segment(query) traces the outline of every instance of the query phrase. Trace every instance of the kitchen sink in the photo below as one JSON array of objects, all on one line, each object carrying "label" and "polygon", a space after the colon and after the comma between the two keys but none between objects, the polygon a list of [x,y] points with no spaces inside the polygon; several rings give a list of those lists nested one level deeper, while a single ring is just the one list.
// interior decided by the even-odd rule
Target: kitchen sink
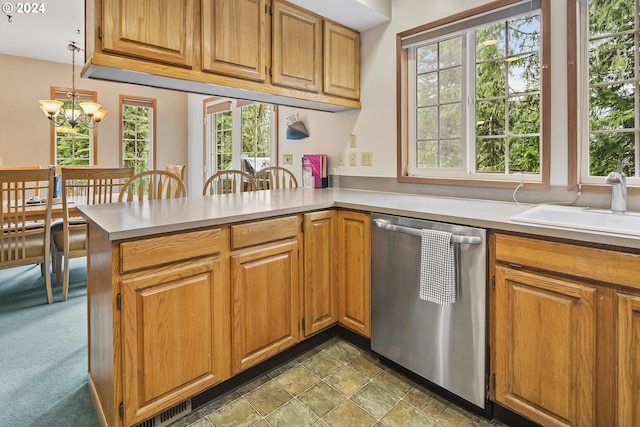
[{"label": "kitchen sink", "polygon": [[640,213],[634,212],[615,213],[609,210],[604,210],[581,207],[550,205],[541,204],[536,206],[510,218],[512,221],[526,223],[538,224],[571,229],[590,230],[611,233],[635,236],[640,236]]}]

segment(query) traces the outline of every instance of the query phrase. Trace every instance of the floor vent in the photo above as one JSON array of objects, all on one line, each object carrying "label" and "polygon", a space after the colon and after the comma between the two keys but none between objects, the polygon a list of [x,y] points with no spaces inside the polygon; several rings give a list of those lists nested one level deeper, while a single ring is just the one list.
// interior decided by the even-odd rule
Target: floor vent
[{"label": "floor vent", "polygon": [[163,427],[167,426],[178,419],[186,415],[191,412],[191,400],[189,400],[178,404],[173,407],[168,409],[157,415],[140,423],[135,425],[134,427]]}]

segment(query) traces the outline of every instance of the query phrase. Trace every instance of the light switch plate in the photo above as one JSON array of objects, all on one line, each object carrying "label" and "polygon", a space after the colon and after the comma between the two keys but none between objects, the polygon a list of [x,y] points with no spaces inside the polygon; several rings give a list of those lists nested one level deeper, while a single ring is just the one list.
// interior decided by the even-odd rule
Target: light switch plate
[{"label": "light switch plate", "polygon": [[373,162],[373,153],[371,152],[362,152],[361,155],[361,160],[360,162],[361,166],[372,166]]},{"label": "light switch plate", "polygon": [[339,154],[338,161],[338,166],[345,166],[345,154],[344,152],[340,152]]},{"label": "light switch plate", "polygon": [[292,165],[293,163],[292,158],[292,154],[283,154],[282,159],[283,165]]},{"label": "light switch plate", "polygon": [[357,157],[356,153],[350,153],[349,158],[349,166],[357,166]]},{"label": "light switch plate", "polygon": [[350,148],[356,148],[357,144],[356,136],[355,134],[351,134],[350,137],[350,142],[349,144]]}]

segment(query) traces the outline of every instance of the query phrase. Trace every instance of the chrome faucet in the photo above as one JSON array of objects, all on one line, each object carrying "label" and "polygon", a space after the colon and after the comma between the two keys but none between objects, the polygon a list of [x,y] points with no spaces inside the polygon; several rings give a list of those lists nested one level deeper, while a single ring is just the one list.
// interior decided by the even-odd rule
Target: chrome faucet
[{"label": "chrome faucet", "polygon": [[615,170],[609,173],[605,180],[605,183],[611,185],[611,212],[618,213],[626,212],[627,208],[627,194],[626,179],[622,169],[628,164],[628,159],[623,159],[619,167]]}]

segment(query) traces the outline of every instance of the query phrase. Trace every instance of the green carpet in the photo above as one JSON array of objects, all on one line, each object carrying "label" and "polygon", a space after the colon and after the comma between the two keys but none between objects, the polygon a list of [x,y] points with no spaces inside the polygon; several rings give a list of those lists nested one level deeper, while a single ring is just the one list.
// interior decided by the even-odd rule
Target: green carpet
[{"label": "green carpet", "polygon": [[0,271],[0,426],[35,426],[86,427],[99,425],[90,399],[86,382],[88,357],[87,341],[86,268],[86,258],[79,258],[70,260],[70,285],[68,301],[61,303],[61,285],[53,286],[54,304],[47,304],[44,283],[39,266],[20,267]]}]

